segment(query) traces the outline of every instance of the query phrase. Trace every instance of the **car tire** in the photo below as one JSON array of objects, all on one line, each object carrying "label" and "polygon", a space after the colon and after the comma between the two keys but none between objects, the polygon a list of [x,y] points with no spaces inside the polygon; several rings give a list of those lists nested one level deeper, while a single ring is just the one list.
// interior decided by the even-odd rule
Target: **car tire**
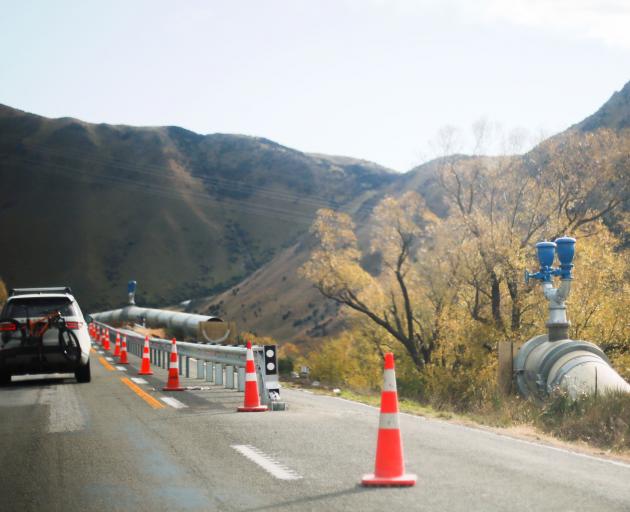
[{"label": "car tire", "polygon": [[88,363],[79,367],[75,372],[75,376],[77,380],[77,382],[82,383],[87,383],[91,381],[91,376],[90,363],[88,360]]},{"label": "car tire", "polygon": [[0,386],[6,386],[10,385],[11,381],[11,373],[8,372],[4,370],[0,370]]}]

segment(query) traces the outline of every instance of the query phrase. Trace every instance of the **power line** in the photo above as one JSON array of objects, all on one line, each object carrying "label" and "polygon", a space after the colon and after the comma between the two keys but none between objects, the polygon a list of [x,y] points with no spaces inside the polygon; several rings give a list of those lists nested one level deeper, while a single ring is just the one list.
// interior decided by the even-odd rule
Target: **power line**
[{"label": "power line", "polygon": [[[337,202],[318,195],[311,194],[304,196],[269,188],[254,184],[241,182],[224,178],[196,175],[190,176],[205,184],[219,186],[225,189],[237,192],[253,193],[258,192],[273,198],[290,202],[300,201],[305,204],[309,204],[317,208],[334,208],[339,206]],[[158,165],[146,164],[139,164],[113,158],[106,159],[96,158],[87,152],[69,148],[62,150],[32,143],[23,143],[25,147],[32,148],[41,153],[57,155],[67,158],[69,154],[76,156],[80,163],[86,163],[99,164],[111,168],[130,171],[140,174],[145,174],[154,177],[158,174],[165,175],[172,173],[172,168]]]},{"label": "power line", "polygon": [[275,218],[291,223],[295,223],[309,226],[315,216],[295,210],[290,210],[286,208],[267,206],[259,204],[253,205],[248,202],[242,202],[235,199],[224,197],[218,200],[208,193],[189,190],[187,191],[176,190],[171,187],[165,186],[139,179],[95,173],[49,162],[39,162],[18,156],[26,169],[33,172],[38,172],[30,166],[35,166],[42,171],[54,174],[63,174],[73,178],[77,184],[81,182],[77,178],[88,178],[86,182],[97,183],[106,183],[120,185],[128,189],[140,190],[143,194],[176,199],[183,199],[187,196],[205,203],[210,207],[254,214],[262,214],[267,217]]}]

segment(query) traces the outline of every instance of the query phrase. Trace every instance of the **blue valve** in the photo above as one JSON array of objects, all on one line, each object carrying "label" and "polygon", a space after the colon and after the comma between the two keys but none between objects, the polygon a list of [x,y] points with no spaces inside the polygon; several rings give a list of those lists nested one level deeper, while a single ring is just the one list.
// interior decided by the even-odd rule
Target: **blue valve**
[{"label": "blue valve", "polygon": [[[551,282],[554,276],[559,276],[563,279],[572,279],[573,260],[575,253],[575,247],[576,239],[567,236],[556,239],[555,242],[544,241],[537,243],[536,247],[540,268],[538,272],[532,273],[525,271],[525,283],[529,283],[529,279],[537,279],[546,282]],[[556,254],[560,263],[560,268],[553,268],[553,262]]]}]

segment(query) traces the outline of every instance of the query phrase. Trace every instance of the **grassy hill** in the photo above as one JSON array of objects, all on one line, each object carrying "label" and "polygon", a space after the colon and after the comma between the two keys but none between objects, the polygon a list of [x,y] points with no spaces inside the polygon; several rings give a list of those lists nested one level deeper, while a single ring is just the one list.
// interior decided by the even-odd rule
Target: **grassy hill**
[{"label": "grassy hill", "polygon": [[389,170],[372,163],[349,159],[308,155],[261,138],[221,134],[201,135],[176,127],[134,127],[90,124],[71,118],[49,119],[0,105],[0,177],[3,192],[0,198],[0,226],[7,237],[0,255],[0,275],[10,286],[70,284],[86,309],[94,310],[114,306],[123,300],[126,280],[134,278],[140,282],[139,302],[162,306],[187,299],[216,293],[244,279],[307,231],[315,212],[322,206],[353,208],[396,178]]}]

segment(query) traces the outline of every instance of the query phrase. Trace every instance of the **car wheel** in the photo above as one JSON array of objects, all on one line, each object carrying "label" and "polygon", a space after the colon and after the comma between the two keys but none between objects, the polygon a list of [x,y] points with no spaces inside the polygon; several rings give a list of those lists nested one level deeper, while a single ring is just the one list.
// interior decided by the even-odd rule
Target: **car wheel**
[{"label": "car wheel", "polygon": [[0,386],[6,386],[10,385],[11,381],[11,374],[5,370],[0,370]]},{"label": "car wheel", "polygon": [[90,361],[88,363],[79,367],[75,372],[75,376],[77,380],[77,382],[82,383],[87,383],[91,381]]}]

